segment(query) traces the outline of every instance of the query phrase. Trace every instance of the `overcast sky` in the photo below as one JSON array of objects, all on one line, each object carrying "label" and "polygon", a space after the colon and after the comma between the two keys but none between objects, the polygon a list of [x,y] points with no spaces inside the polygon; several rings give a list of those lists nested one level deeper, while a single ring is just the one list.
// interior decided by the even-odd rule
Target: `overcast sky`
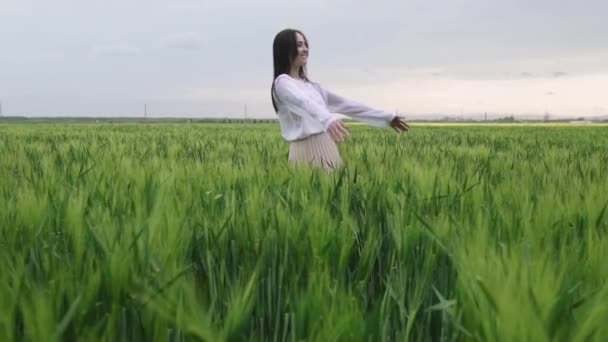
[{"label": "overcast sky", "polygon": [[272,42],[276,33],[285,27],[300,28],[308,37],[310,45],[309,76],[335,92],[379,108],[404,114],[491,112],[520,114],[549,112],[555,115],[608,115],[608,0],[575,1],[464,0],[438,1],[378,0],[374,1],[334,0],[287,1],[283,0],[164,1],[152,0],[54,1],[0,0],[0,99],[4,115],[46,116],[51,115],[142,115],[146,103],[149,116],[243,116],[246,104],[249,116],[273,117],[269,89],[272,79]]}]

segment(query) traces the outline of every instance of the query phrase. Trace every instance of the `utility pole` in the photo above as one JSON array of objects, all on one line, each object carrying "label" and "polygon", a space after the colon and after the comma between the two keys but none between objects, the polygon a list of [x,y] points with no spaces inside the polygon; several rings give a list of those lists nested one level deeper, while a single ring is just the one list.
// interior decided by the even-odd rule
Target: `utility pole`
[{"label": "utility pole", "polygon": [[247,119],[247,104],[245,104],[244,107],[244,119]]},{"label": "utility pole", "polygon": [[147,104],[145,104],[144,107],[144,117],[146,120],[147,116]]},{"label": "utility pole", "polygon": [[0,100],[0,117],[4,116],[3,115],[2,110],[2,103]]}]

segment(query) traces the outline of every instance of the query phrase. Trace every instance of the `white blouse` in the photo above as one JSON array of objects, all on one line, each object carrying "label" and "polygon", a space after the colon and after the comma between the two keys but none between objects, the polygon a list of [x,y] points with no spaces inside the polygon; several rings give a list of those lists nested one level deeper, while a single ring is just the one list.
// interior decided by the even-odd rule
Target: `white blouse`
[{"label": "white blouse", "polygon": [[334,113],[338,113],[376,127],[388,127],[396,114],[368,107],[364,104],[344,98],[325,89],[317,83],[296,79],[286,74],[281,74],[274,81],[275,90],[273,94],[277,105],[279,122],[283,138],[288,141],[293,141],[305,138],[314,134],[326,131],[333,122],[341,118]]}]

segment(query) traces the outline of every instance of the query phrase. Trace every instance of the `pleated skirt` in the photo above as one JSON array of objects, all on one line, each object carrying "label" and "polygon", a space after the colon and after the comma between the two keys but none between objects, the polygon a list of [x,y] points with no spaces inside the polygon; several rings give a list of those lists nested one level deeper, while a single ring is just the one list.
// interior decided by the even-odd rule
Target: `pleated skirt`
[{"label": "pleated skirt", "polygon": [[331,138],[327,133],[323,132],[318,134],[312,135],[304,139],[291,142],[289,146],[289,162],[292,164],[303,164],[315,167],[319,167],[328,170],[335,169],[343,165],[337,144]]}]

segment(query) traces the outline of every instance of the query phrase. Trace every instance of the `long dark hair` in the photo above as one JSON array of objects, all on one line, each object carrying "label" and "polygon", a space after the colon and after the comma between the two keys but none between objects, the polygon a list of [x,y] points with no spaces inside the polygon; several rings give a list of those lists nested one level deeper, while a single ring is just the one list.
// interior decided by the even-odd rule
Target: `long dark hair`
[{"label": "long dark hair", "polygon": [[[274,67],[273,82],[271,88],[271,94],[272,104],[276,113],[278,110],[273,94],[274,94],[274,81],[280,74],[289,74],[291,69],[291,63],[296,58],[298,50],[297,46],[296,35],[298,33],[304,37],[304,42],[308,48],[308,42],[305,36],[301,31],[294,29],[284,29],[275,36],[273,44],[273,63]],[[303,79],[308,80],[305,67],[300,67],[299,74]]]}]

